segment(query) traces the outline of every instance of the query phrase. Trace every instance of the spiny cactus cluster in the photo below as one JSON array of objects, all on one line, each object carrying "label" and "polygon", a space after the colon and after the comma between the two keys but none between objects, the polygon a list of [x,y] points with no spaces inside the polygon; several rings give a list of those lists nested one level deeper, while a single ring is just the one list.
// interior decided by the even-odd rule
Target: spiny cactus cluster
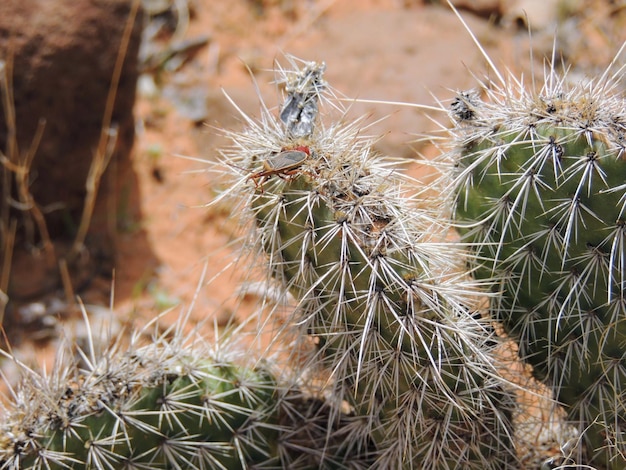
[{"label": "spiny cactus cluster", "polygon": [[586,443],[586,458],[579,454],[577,459],[599,467],[620,470],[626,466],[626,98],[617,91],[614,79],[624,72],[621,68],[608,78],[609,70],[594,82],[571,84],[551,67],[541,90],[530,90],[517,81],[491,83],[483,90],[484,98],[476,91],[459,93],[452,104],[455,175],[454,185],[456,216],[466,241],[473,244],[477,255],[474,259],[475,275],[483,279],[496,278],[500,295],[492,302],[491,311],[519,343],[520,356],[533,366],[535,377],[553,387],[557,401],[565,405],[570,421],[577,425]]},{"label": "spiny cactus cluster", "polygon": [[5,411],[0,431],[0,469],[174,469],[194,469],[349,468],[369,468],[368,463],[349,453],[350,442],[330,440],[329,429],[339,438],[359,423],[346,416],[334,416],[331,422],[329,406],[291,381],[278,379],[269,362],[261,361],[255,366],[244,366],[243,350],[224,346],[212,346],[197,340],[191,342],[177,331],[170,340],[161,335],[147,345],[141,347],[138,334],[126,350],[112,348],[99,357],[88,358],[86,370],[80,368],[68,349],[51,376],[45,377],[31,371],[15,395],[12,408]]},{"label": "spiny cactus cluster", "polygon": [[287,95],[278,121],[269,111],[241,133],[232,133],[233,146],[224,156],[235,177],[228,190],[245,208],[254,225],[251,239],[262,252],[271,278],[296,299],[297,307],[288,322],[300,326],[300,338],[314,338],[317,347],[311,362],[329,372],[334,399],[347,402],[356,415],[366,418],[367,426],[357,440],[373,440],[377,449],[375,468],[508,468],[515,460],[511,419],[513,399],[495,372],[492,350],[495,343],[490,327],[475,314],[476,285],[458,270],[463,253],[441,242],[447,222],[434,211],[417,210],[417,201],[407,194],[415,186],[393,163],[373,153],[371,140],[359,136],[359,123],[325,125],[318,116],[294,110],[317,110],[325,85],[321,78],[322,64],[306,63],[300,72],[285,76]]},{"label": "spiny cactus cluster", "polygon": [[[569,88],[552,71],[540,93],[528,92],[519,82],[486,88],[487,100],[475,92],[461,93],[451,106],[454,173],[450,188],[425,203],[426,193],[399,171],[399,164],[374,153],[371,140],[361,135],[361,120],[350,123],[323,78],[324,64],[293,62],[294,70],[278,70],[287,94],[277,117],[264,105],[259,121],[242,113],[248,128],[228,133],[233,145],[222,153],[230,180],[224,195],[249,226],[253,256],[261,259],[267,283],[295,301],[284,322],[292,343],[273,346],[277,355],[252,358],[219,344],[212,347],[189,340],[176,331],[171,340],[162,335],[141,347],[138,333],[125,351],[115,346],[98,358],[86,353],[83,368],[63,357],[50,377],[28,372],[0,426],[0,470],[63,468],[224,468],[518,469],[513,419],[515,404],[513,388],[498,375],[494,350],[498,344],[490,322],[479,311],[483,285],[496,281],[490,310],[520,344],[520,356],[533,365],[536,377],[552,386],[588,445],[578,459],[611,470],[626,469],[624,438],[626,321],[624,268],[626,264],[625,99],[611,95],[611,80]],[[476,254],[444,239],[450,228],[448,193],[452,194],[457,223]],[[340,116],[328,125],[319,110],[337,110]],[[289,367],[279,375],[274,358],[288,356]],[[464,261],[473,266],[474,281],[464,269]]]}]

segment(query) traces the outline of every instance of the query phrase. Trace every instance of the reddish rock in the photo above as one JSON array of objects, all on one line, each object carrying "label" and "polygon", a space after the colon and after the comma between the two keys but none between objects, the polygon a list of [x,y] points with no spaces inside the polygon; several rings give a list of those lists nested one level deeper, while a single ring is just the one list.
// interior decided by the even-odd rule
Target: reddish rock
[{"label": "reddish rock", "polygon": [[[124,30],[128,23],[132,0],[1,0],[0,5],[0,59],[8,63],[13,58],[12,76],[19,151],[22,155],[28,151],[40,121],[45,122],[42,138],[37,148],[30,173],[30,188],[35,200],[46,214],[46,221],[52,238],[73,236],[79,222],[85,195],[85,182],[100,136],[107,97]],[[137,57],[140,40],[140,19],[136,18],[128,46],[111,122],[118,132],[117,143],[109,169],[122,174],[127,168],[134,137],[133,105],[138,72]],[[3,111],[0,115],[0,148],[4,154],[7,148],[7,122]],[[111,189],[110,178],[104,175],[101,194]],[[94,221],[98,221],[101,214],[95,214]]]},{"label": "reddish rock", "polygon": [[[138,53],[141,37],[141,18],[134,0],[0,0],[0,63],[8,73],[13,101],[6,110],[4,100],[0,106],[0,151],[13,163],[0,166],[0,266],[5,267],[6,227],[10,224],[7,209],[11,205],[10,219],[17,221],[17,239],[13,247],[8,279],[0,277],[0,290],[6,290],[10,301],[21,302],[58,294],[63,286],[68,294],[79,293],[99,275],[107,277],[111,275],[114,258],[116,211],[122,203],[126,217],[139,218],[136,178],[132,171],[130,156],[134,139],[133,109],[138,71]],[[85,245],[73,244],[80,224],[86,193],[86,182],[98,147],[103,127],[116,130],[117,135],[106,170],[100,181],[98,196]],[[28,174],[29,189],[44,219],[51,244],[45,244],[44,230],[25,204],[10,203],[7,194],[17,201],[14,162],[24,161],[41,124],[45,123]],[[125,55],[110,121],[104,119],[107,100],[120,49]],[[11,324],[21,325],[21,320],[13,318],[14,303],[9,303],[3,324],[6,330]],[[15,111],[16,134],[11,133],[11,120],[6,117],[12,105]],[[66,262],[68,276],[62,276],[60,261]],[[17,143],[17,151],[10,151],[12,142]]]}]

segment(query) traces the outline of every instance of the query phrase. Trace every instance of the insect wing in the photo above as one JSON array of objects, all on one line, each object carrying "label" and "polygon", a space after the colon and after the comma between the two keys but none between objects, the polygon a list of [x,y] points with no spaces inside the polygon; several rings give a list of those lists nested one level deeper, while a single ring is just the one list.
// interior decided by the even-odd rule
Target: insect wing
[{"label": "insect wing", "polygon": [[305,161],[308,156],[306,152],[298,150],[288,150],[280,153],[268,161],[269,165],[273,171],[278,172],[295,168],[301,165]]},{"label": "insect wing", "polygon": [[299,94],[291,93],[293,94],[289,94],[286,100],[280,113],[280,118],[283,123],[290,126],[295,122],[297,122],[303,105],[304,98],[301,93]]}]

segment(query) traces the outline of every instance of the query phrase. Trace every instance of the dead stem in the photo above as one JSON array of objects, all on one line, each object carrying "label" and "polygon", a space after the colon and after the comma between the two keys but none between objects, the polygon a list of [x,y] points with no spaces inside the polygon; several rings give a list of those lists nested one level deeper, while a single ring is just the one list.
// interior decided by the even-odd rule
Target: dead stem
[{"label": "dead stem", "polygon": [[[25,155],[20,156],[17,140],[16,122],[13,96],[12,77],[12,57],[9,58],[0,72],[0,88],[2,88],[2,99],[7,125],[7,154],[0,153],[0,163],[5,167],[7,171],[15,174],[15,181],[17,188],[20,206],[26,212],[30,212],[32,221],[25,217],[24,221],[27,235],[34,244],[35,236],[35,230],[31,223],[33,220],[36,225],[41,238],[45,262],[49,266],[54,264],[55,256],[54,250],[43,214],[34,199],[29,189],[28,178],[33,160],[42,137],[45,123],[40,121],[28,151]],[[9,203],[11,196],[9,192],[10,184],[7,184],[3,194],[3,227],[8,227],[10,222]],[[7,175],[4,180],[9,180]]]},{"label": "dead stem", "polygon": [[140,0],[133,0],[128,20],[125,26],[112,77],[105,108],[99,143],[91,165],[86,183],[86,194],[80,223],[76,237],[67,257],[68,261],[73,261],[83,248],[85,239],[90,225],[97,195],[102,176],[112,156],[116,143],[117,131],[111,124],[113,111],[124,61],[140,4]]},{"label": "dead stem", "polygon": [[68,266],[66,259],[61,258],[58,263],[61,280],[63,287],[66,299],[68,306],[68,310],[74,311],[76,306],[75,299],[75,294]]},{"label": "dead stem", "polygon": [[13,251],[17,226],[17,221],[13,219],[3,236],[4,242],[2,246],[3,250],[2,257],[3,262],[0,268],[0,326],[2,325],[5,311],[6,304],[8,303],[8,298],[7,294],[11,268]]}]

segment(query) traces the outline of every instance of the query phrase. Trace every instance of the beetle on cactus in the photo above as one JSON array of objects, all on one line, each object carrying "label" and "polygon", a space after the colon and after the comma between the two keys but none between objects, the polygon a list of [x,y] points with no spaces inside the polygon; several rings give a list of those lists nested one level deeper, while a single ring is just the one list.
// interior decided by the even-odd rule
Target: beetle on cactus
[{"label": "beetle on cactus", "polygon": [[[297,326],[296,338],[304,349],[313,344],[306,370],[323,369],[333,401],[347,404],[366,424],[365,432],[354,443],[374,441],[378,454],[373,468],[496,469],[511,467],[516,460],[511,419],[513,396],[496,373],[492,352],[495,339],[488,324],[470,313],[478,299],[476,282],[469,280],[457,265],[464,253],[441,241],[450,221],[441,216],[436,202],[427,210],[417,210],[417,202],[409,194],[418,185],[400,173],[393,163],[374,153],[370,139],[359,136],[361,121],[328,125],[316,114],[326,89],[321,72],[324,66],[310,61],[294,72],[283,72],[287,95],[277,120],[266,108],[259,122],[243,115],[249,126],[244,131],[229,133],[234,146],[224,151],[225,164],[235,172],[225,195],[241,205],[240,211],[252,226],[250,241],[261,253],[268,281],[293,295],[298,305],[285,323]],[[289,172],[287,176],[273,170],[262,186],[249,181],[259,175],[259,164],[276,157]],[[297,149],[304,146],[310,151],[292,165],[282,159],[279,149]],[[299,101],[309,112],[295,113]]]}]

